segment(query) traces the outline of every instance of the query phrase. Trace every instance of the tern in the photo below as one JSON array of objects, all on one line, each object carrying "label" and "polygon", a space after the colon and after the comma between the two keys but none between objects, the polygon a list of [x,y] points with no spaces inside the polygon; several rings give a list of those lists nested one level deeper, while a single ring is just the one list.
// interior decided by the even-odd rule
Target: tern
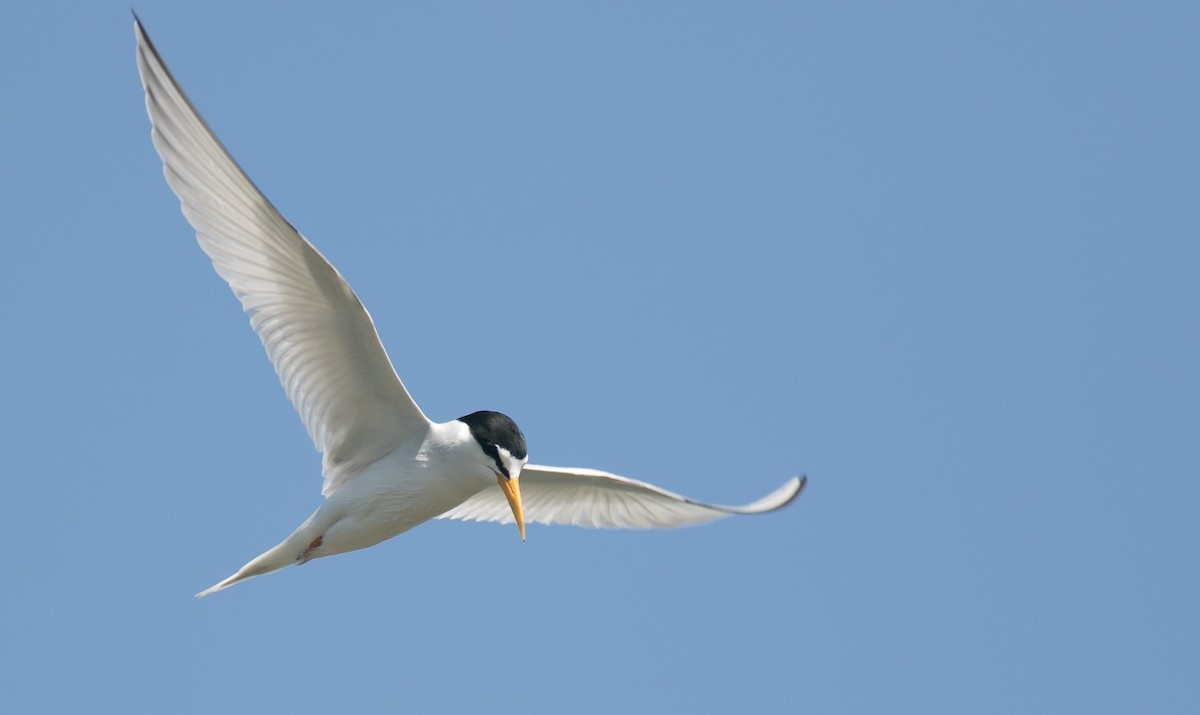
[{"label": "tern", "polygon": [[368,313],[343,277],[271,204],[235,162],[182,91],[135,14],[136,57],[151,125],[152,141],[164,165],[163,172],[204,252],[243,306],[291,402],[322,457],[323,503],[291,535],[222,581],[195,595],[203,597],[245,580],[317,558],[370,547],[434,518],[515,523],[524,542],[526,522],[601,528],[667,528],[705,523],[733,514],[758,514],[780,509],[802,491],[807,477],[793,478],[764,498],[742,507],[706,504],[640,481],[593,469],[552,467],[529,464],[525,436],[511,418],[495,411],[478,411],[448,422],[432,422],[414,402],[391,364]]}]

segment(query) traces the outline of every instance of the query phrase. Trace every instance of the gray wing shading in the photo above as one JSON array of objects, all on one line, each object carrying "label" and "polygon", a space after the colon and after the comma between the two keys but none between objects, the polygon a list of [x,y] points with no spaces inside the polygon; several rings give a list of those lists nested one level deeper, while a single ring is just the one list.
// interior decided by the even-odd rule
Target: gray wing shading
[{"label": "gray wing shading", "polygon": [[144,86],[153,142],[164,164],[164,176],[181,203],[182,212],[196,232],[197,241],[242,304],[286,392],[323,459],[324,491],[328,495],[368,464],[391,451],[406,436],[430,423],[409,395],[388,359],[369,315],[338,271],[282,217],[239,167],[194,108],[169,71],[139,21],[135,20],[138,69]]},{"label": "gray wing shading", "polygon": [[[759,500],[744,506],[726,506],[707,504],[676,494],[653,485],[597,470],[527,465],[521,472],[520,481],[525,520],[532,523],[573,525],[582,527],[631,529],[668,528],[702,524],[734,514],[761,514],[781,508],[791,502],[805,486],[807,477],[793,478],[775,491]],[[437,518],[512,523],[514,518],[501,489],[487,488]]]}]

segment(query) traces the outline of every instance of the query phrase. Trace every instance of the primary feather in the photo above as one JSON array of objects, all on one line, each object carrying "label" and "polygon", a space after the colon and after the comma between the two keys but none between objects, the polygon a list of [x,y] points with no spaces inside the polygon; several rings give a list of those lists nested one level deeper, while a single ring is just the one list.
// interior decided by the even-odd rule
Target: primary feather
[{"label": "primary feather", "polygon": [[[707,523],[734,514],[759,514],[781,508],[797,497],[807,482],[806,478],[793,478],[774,492],[746,506],[724,506],[704,503],[640,481],[593,469],[526,465],[521,473],[525,520],[533,523],[571,525],[583,527],[632,529],[671,528]],[[514,519],[502,496],[492,490],[483,490],[437,518],[512,523]]]},{"label": "primary feather", "polygon": [[163,161],[165,178],[180,201],[183,214],[195,230],[199,244],[241,302],[287,394],[316,446],[323,454],[324,495],[329,495],[359,470],[397,447],[397,437],[429,422],[407,392],[383,348],[369,314],[337,270],[286,221],[244,173],[191,105],[139,22],[135,24],[137,39],[137,59],[152,127],[152,139]]}]

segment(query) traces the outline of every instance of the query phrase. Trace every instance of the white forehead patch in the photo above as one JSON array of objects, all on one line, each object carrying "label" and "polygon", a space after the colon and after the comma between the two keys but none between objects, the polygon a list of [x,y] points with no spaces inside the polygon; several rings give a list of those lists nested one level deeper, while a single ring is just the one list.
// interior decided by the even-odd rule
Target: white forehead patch
[{"label": "white forehead patch", "polygon": [[527,461],[527,458],[521,459],[516,458],[503,446],[495,445],[501,461],[507,471],[510,478],[514,478],[519,477],[520,473]]}]

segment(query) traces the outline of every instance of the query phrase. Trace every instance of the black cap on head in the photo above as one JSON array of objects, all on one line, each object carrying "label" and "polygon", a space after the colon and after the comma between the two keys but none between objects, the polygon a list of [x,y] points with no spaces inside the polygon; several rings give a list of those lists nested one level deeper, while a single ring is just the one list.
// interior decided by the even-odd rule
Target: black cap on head
[{"label": "black cap on head", "polygon": [[478,411],[457,419],[468,425],[473,436],[487,455],[493,459],[505,476],[511,476],[500,457],[497,447],[505,449],[512,457],[522,460],[527,458],[527,447],[523,433],[512,419],[501,413],[490,411]]}]

